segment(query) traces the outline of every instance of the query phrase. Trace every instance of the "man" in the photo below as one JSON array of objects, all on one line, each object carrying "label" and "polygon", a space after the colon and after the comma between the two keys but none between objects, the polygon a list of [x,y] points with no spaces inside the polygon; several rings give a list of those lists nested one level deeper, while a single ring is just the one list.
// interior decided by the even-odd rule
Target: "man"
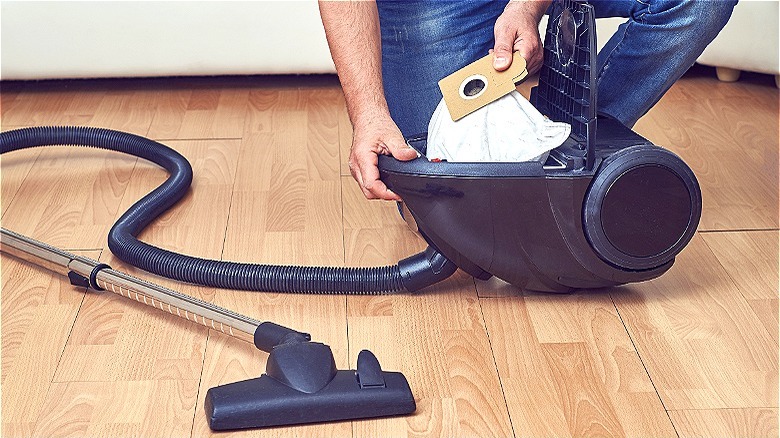
[{"label": "man", "polygon": [[[530,75],[537,72],[542,66],[542,46],[538,30],[539,23],[551,0],[469,1],[410,1],[320,2],[320,10],[330,48],[344,92],[354,133],[349,163],[350,170],[367,199],[401,200],[380,181],[377,165],[378,154],[390,155],[400,160],[410,160],[418,155],[406,144],[404,137],[423,133],[441,97],[437,81],[492,51],[495,70],[502,71],[509,68],[514,50],[526,59]],[[630,127],[653,106],[680,76],[686,71],[727,22],[738,0],[591,0],[597,18],[614,16],[627,18],[599,54],[597,83],[600,110]]]}]

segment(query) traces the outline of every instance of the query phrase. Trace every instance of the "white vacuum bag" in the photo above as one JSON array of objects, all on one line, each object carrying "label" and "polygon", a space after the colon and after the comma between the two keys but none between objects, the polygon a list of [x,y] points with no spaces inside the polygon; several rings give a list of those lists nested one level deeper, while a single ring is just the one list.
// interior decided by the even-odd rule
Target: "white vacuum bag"
[{"label": "white vacuum bag", "polygon": [[440,102],[433,115],[428,127],[427,150],[426,156],[430,160],[445,160],[451,162],[519,162],[546,159],[546,153],[562,144],[569,136],[571,129],[570,124],[552,121],[540,113],[526,98],[515,90],[507,95],[475,111],[456,122],[452,120],[444,99]]}]

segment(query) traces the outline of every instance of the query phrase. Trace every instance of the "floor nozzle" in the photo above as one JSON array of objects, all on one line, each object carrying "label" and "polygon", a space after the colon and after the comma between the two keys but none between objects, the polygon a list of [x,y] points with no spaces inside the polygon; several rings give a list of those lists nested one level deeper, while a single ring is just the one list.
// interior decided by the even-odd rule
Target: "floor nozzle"
[{"label": "floor nozzle", "polygon": [[224,430],[268,427],[410,414],[416,410],[416,404],[407,380],[401,373],[383,371],[376,357],[366,349],[358,354],[357,370],[337,370],[331,349],[325,344],[305,341],[281,343],[271,350],[266,367],[266,373],[257,378],[210,388],[206,394],[205,407],[209,425],[212,430]]}]

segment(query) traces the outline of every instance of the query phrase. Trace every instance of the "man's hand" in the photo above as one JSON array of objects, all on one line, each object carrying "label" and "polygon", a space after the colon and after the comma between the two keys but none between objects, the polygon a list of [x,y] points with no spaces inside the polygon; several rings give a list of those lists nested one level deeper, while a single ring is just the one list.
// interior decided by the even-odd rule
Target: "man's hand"
[{"label": "man's hand", "polygon": [[526,61],[529,74],[537,72],[542,67],[543,52],[538,29],[539,23],[552,0],[515,0],[509,2],[504,11],[498,18],[494,27],[495,46],[492,51],[494,56],[493,66],[498,71],[504,71],[510,67],[512,60],[512,52],[517,51]]},{"label": "man's hand", "polygon": [[364,1],[346,2],[324,1],[319,3],[322,20],[331,52],[344,93],[348,110],[353,127],[353,139],[349,162],[350,172],[359,185],[364,195],[369,199],[400,200],[379,178],[378,154],[391,155],[400,160],[410,160],[417,157],[417,153],[407,145],[400,131],[391,117],[384,95],[381,71],[380,35],[378,14],[375,2]]},{"label": "man's hand", "polygon": [[407,161],[417,157],[416,151],[407,145],[400,131],[390,117],[380,117],[355,124],[351,151],[349,159],[349,169],[354,179],[358,182],[365,197],[369,199],[379,199],[401,201],[400,197],[387,188],[385,184],[379,179],[378,160],[378,154],[391,155],[397,159]]}]

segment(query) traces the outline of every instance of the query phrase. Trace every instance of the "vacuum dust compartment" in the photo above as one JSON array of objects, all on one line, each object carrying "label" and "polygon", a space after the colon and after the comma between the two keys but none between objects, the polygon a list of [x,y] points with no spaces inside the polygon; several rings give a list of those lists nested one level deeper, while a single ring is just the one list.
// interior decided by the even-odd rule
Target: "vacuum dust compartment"
[{"label": "vacuum dust compartment", "polygon": [[[387,186],[404,200],[403,212],[432,247],[467,273],[483,280],[494,276],[528,290],[567,292],[582,288],[598,288],[653,279],[668,270],[695,233],[701,214],[701,192],[695,176],[683,160],[668,150],[658,147],[612,118],[597,112],[597,89],[595,84],[596,46],[593,7],[584,2],[556,1],[552,7],[544,45],[544,63],[537,86],[531,92],[531,103],[550,119],[571,124],[571,136],[559,147],[551,151],[546,162],[480,163],[430,162],[423,157],[405,163],[386,156],[379,156],[380,176]],[[426,148],[425,134],[407,140],[409,144],[424,155]]]}]

